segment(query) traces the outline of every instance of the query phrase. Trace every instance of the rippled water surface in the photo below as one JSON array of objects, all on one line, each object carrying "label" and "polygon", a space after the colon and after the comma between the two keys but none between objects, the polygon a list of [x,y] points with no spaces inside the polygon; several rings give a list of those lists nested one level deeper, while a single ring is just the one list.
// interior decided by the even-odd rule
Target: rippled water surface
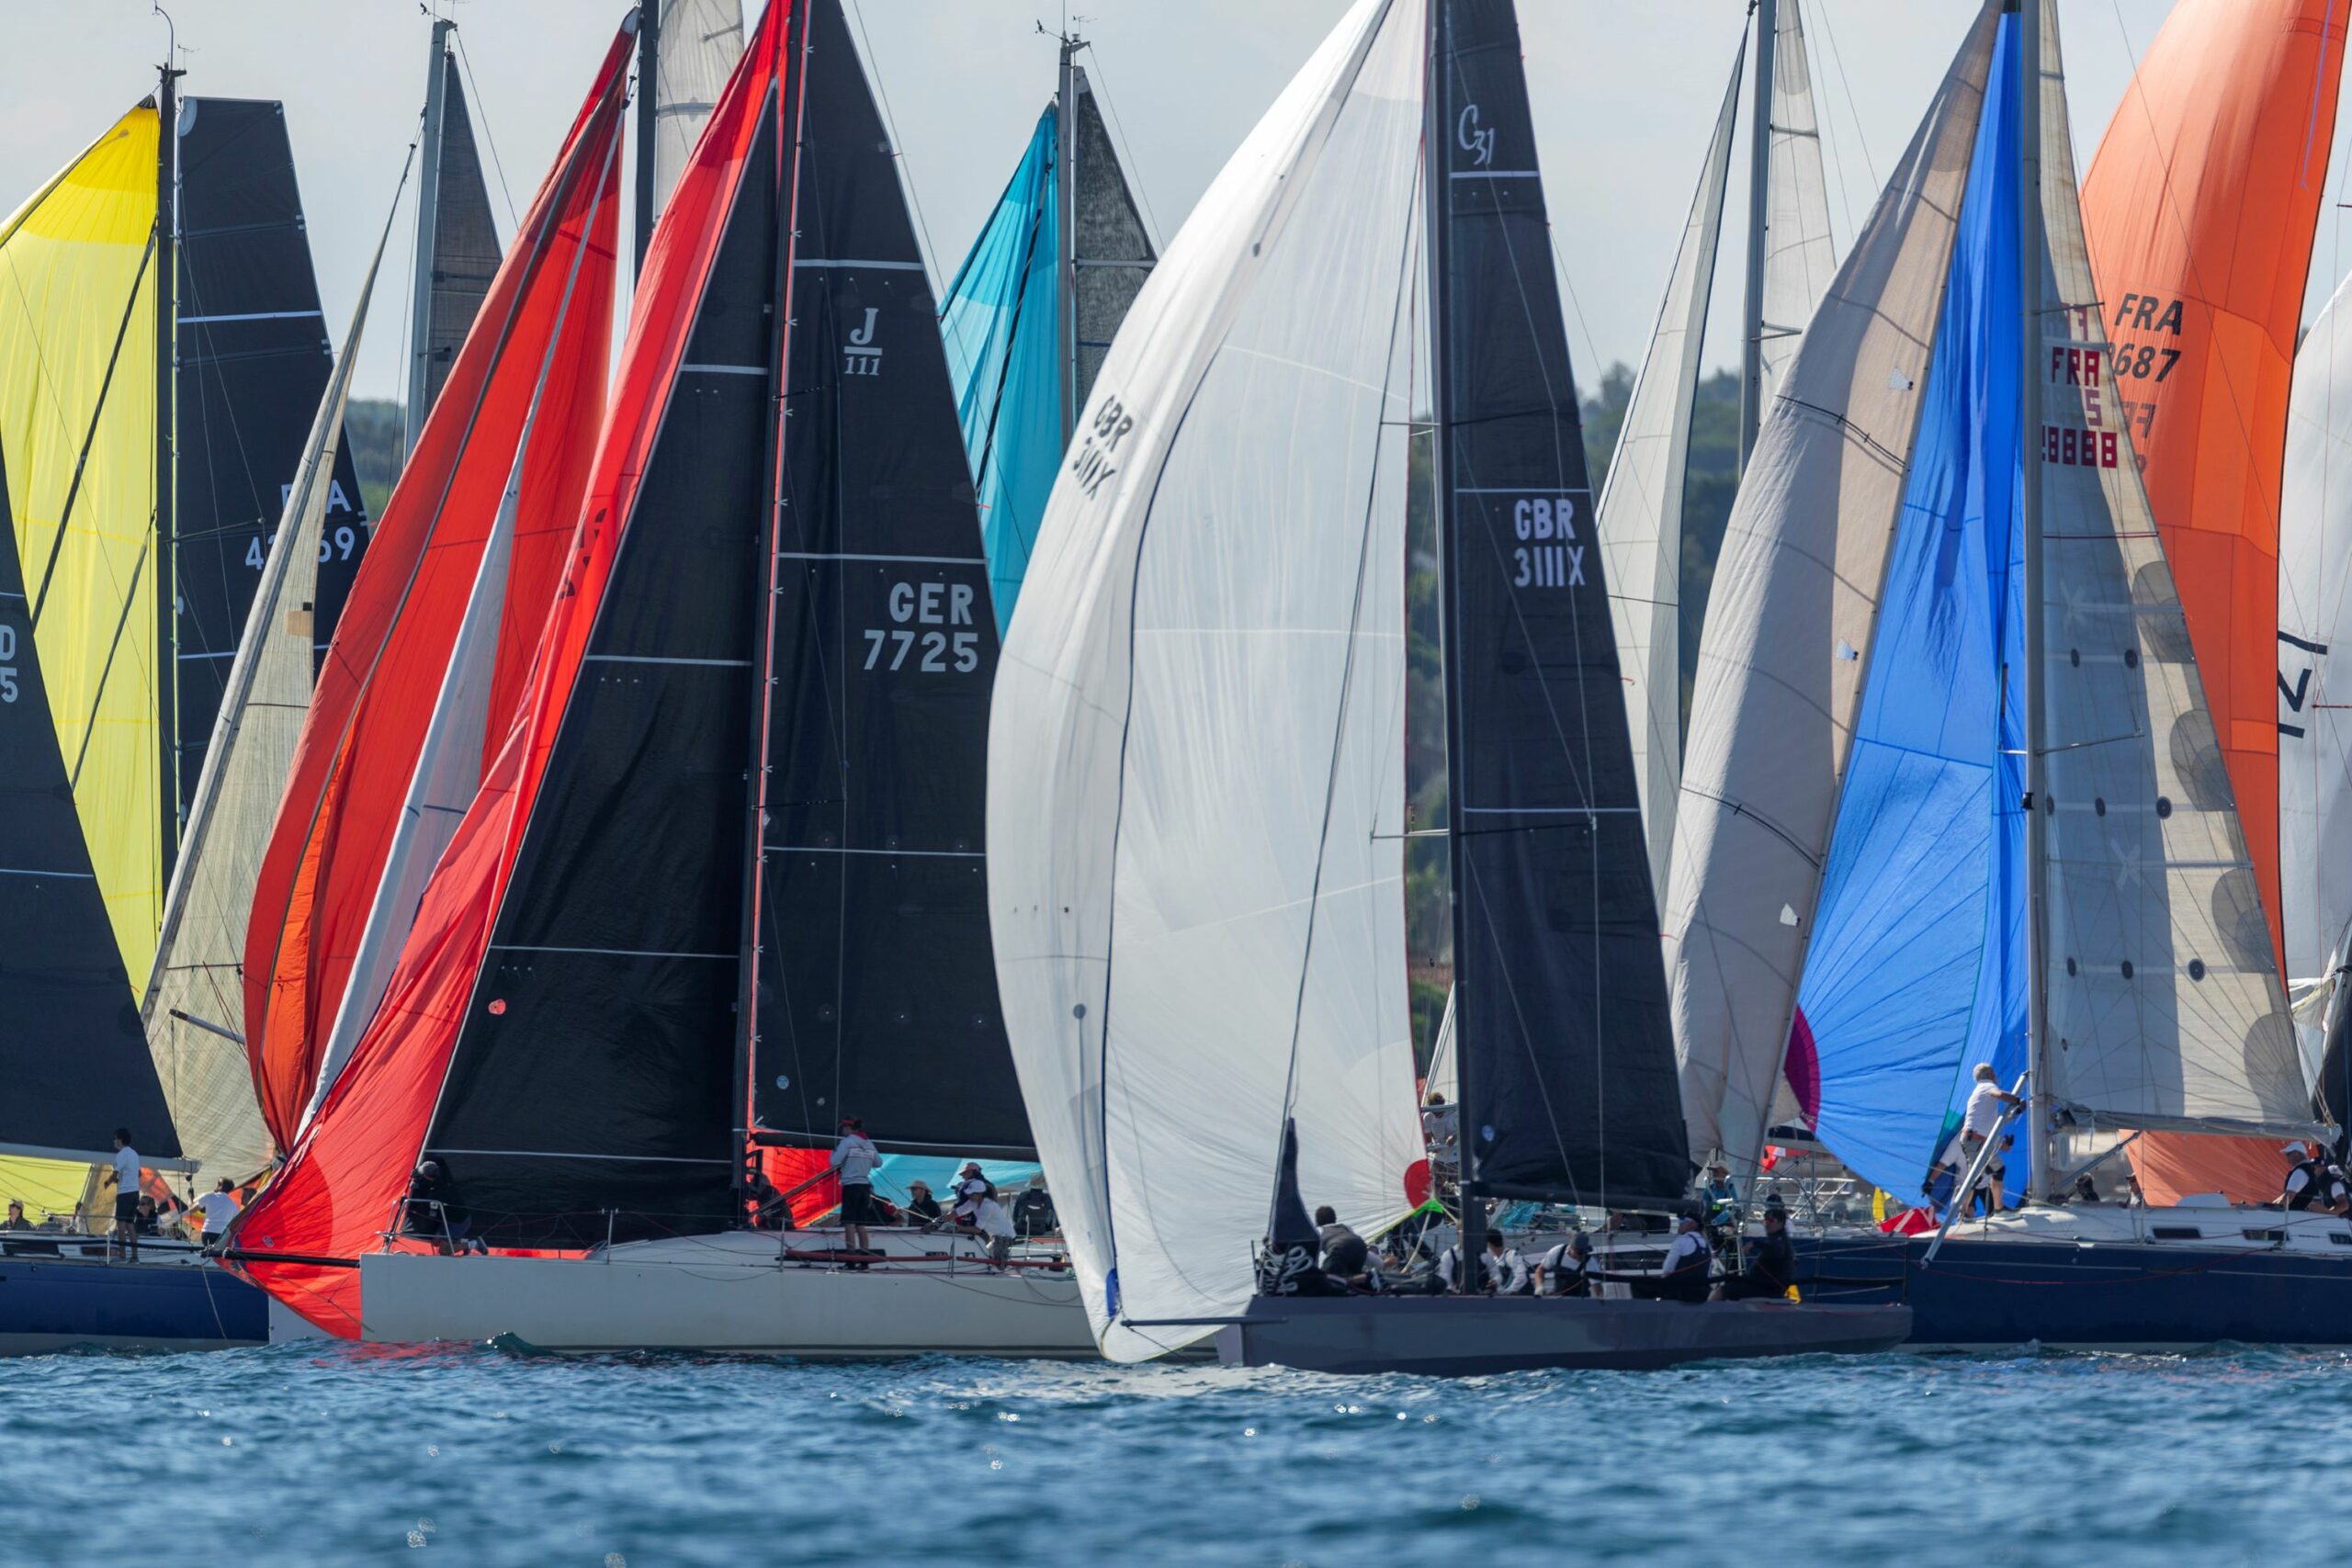
[{"label": "rippled water surface", "polygon": [[65,1356],[0,1361],[0,1562],[284,1563],[411,1561],[650,1568],[665,1563],[910,1562],[1515,1563],[1611,1557],[1684,1562],[2120,1563],[2333,1561],[2341,1550],[2352,1359],[2240,1350],[2191,1358],[2034,1355],[1727,1364],[1665,1373],[1522,1374],[1461,1382],[1227,1371],[927,1360],[854,1367],[647,1358],[566,1360],[476,1349],[388,1352],[336,1345],[176,1356]]}]

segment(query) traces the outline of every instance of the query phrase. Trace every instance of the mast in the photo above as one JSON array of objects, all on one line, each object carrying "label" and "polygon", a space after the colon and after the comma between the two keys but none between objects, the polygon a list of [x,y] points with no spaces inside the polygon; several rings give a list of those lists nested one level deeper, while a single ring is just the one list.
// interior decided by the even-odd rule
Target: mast
[{"label": "mast", "polygon": [[2041,186],[2041,0],[2011,0],[2018,17],[2018,209],[2021,334],[2020,424],[2021,500],[2025,680],[2021,682],[2027,764],[2028,977],[2029,1059],[2032,1066],[2027,1115],[2030,1158],[2030,1200],[2046,1200],[2051,1189],[2050,1122],[2046,976],[2042,955],[2046,924],[2045,711],[2041,690],[2044,658],[2041,463],[2042,459],[2041,276],[2044,239]]},{"label": "mast", "polygon": [[1457,1286],[1464,1293],[1475,1293],[1483,1247],[1484,1214],[1476,1196],[1479,1117],[1473,1109],[1476,1091],[1469,1053],[1462,1049],[1464,1014],[1477,998],[1464,997],[1459,981],[1468,938],[1463,886],[1467,871],[1461,829],[1460,786],[1464,749],[1455,684],[1462,667],[1454,495],[1450,484],[1451,408],[1449,277],[1449,141],[1444,135],[1444,63],[1448,51],[1447,0],[1430,0],[1424,104],[1425,243],[1429,261],[1431,464],[1441,567],[1441,613],[1448,773],[1449,913],[1456,982],[1454,988],[1456,1110],[1459,1135],[1460,1239]]},{"label": "mast", "polygon": [[1756,58],[1751,118],[1751,164],[1742,349],[1739,468],[1743,473],[1754,447],[1761,421],[1763,320],[1773,104],[1775,85],[1778,0],[1756,0]]},{"label": "mast", "polygon": [[184,73],[173,64],[169,47],[159,82],[155,299],[155,425],[154,577],[157,625],[156,676],[158,720],[161,875],[166,886],[176,866],[180,796],[177,764],[177,642],[175,535],[177,218],[175,197],[178,180],[176,80]]},{"label": "mast", "polygon": [[447,40],[456,25],[450,19],[436,17],[433,21],[428,62],[427,93],[420,138],[420,175],[413,295],[410,358],[402,448],[403,462],[417,443],[428,412],[431,356],[430,322],[434,281],[444,118]]},{"label": "mast", "polygon": [[636,154],[634,189],[635,237],[632,279],[640,272],[652,232],[656,197],[655,146],[658,126],[660,37],[662,0],[641,0],[638,9],[638,72],[636,116]]},{"label": "mast", "polygon": [[1059,38],[1059,73],[1057,105],[1057,272],[1060,295],[1057,322],[1059,335],[1060,400],[1063,445],[1066,448],[1074,431],[1078,411],[1078,374],[1075,220],[1075,159],[1077,112],[1077,52],[1085,46],[1082,38],[1066,33]]}]

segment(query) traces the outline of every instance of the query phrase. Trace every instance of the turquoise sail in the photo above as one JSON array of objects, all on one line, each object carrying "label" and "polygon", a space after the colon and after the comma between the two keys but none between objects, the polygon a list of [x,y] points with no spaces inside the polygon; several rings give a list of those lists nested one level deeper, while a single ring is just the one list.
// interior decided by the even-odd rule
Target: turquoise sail
[{"label": "turquoise sail", "polygon": [[[1916,1194],[1953,1130],[1976,1063],[1991,1062],[2007,1085],[2027,1059],[2026,864],[2023,795],[2019,276],[2016,17],[2003,17],[1872,647],[1839,655],[1867,658],[1865,686],[1799,1000],[1797,1044],[1810,1038],[1819,1074],[1815,1131],[1859,1175],[1901,1198]],[[2022,1190],[2029,1162],[2021,1145],[2007,1159],[2007,1184]]]},{"label": "turquoise sail", "polygon": [[950,284],[941,318],[967,449],[972,468],[1000,636],[1008,626],[1063,450],[1059,310],[1056,277],[1058,250],[1057,109],[1049,105],[990,217]]}]

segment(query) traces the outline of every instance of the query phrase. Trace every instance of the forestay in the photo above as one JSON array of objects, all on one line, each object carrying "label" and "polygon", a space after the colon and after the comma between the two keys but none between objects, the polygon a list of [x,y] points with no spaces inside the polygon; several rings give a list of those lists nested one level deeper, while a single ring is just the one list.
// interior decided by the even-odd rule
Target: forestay
[{"label": "forestay", "polygon": [[1251,1237],[1272,1193],[1285,1103],[1299,1127],[1304,1191],[1366,1232],[1403,1214],[1405,1168],[1420,1156],[1405,998],[1401,874],[1402,571],[1409,333],[1424,14],[1418,5],[1360,0],[1221,173],[1154,274],[1106,359],[1050,509],[995,689],[988,820],[998,971],[1023,1089],[1098,1339],[1113,1359],[1136,1360],[1198,1338],[1251,1295]]}]

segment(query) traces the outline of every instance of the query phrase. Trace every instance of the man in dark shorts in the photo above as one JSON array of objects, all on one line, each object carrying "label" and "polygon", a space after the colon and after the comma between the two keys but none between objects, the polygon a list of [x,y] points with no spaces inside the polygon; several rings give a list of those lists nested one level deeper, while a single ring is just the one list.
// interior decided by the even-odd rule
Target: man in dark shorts
[{"label": "man in dark shorts", "polygon": [[842,1136],[830,1161],[839,1179],[842,1197],[840,1208],[843,1249],[863,1252],[872,1251],[867,1227],[872,1218],[872,1175],[879,1161],[878,1148],[864,1134],[861,1119],[850,1115],[841,1119]]},{"label": "man in dark shorts", "polygon": [[131,1144],[128,1128],[117,1128],[113,1135],[114,1152],[110,1177],[115,1188],[114,1209],[114,1238],[121,1246],[126,1260],[136,1262],[138,1258],[138,1224],[141,1190],[141,1157]]}]

